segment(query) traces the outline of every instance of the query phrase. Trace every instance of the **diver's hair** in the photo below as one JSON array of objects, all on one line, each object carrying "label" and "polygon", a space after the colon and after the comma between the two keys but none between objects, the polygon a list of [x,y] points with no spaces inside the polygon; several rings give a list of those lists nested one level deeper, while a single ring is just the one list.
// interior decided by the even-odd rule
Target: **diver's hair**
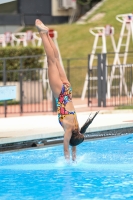
[{"label": "diver's hair", "polygon": [[84,136],[81,134],[79,134],[79,129],[74,129],[73,131],[72,129],[72,134],[69,144],[72,146],[76,146],[80,144],[84,141]]},{"label": "diver's hair", "polygon": [[89,121],[88,122],[89,117],[87,120],[81,128],[80,131],[80,133],[84,134],[86,131],[90,123],[88,123]]},{"label": "diver's hair", "polygon": [[73,131],[72,129],[72,134],[78,134],[79,133],[79,129],[74,129]]},{"label": "diver's hair", "polygon": [[98,110],[91,119],[90,116],[81,128],[80,131],[80,133],[84,134],[89,126],[92,122],[96,116],[99,112]]}]

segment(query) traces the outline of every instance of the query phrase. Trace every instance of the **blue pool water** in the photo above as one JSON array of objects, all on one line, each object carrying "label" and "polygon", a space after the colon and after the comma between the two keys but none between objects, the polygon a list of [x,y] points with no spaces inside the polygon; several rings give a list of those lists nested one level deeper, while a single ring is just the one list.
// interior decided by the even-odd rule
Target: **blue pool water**
[{"label": "blue pool water", "polygon": [[1,164],[0,169],[0,200],[108,200],[112,199],[119,200],[123,200],[133,199],[133,134],[111,139],[107,139],[82,143],[77,149],[77,163],[65,164],[63,156],[63,146],[58,146],[35,150],[31,150],[16,152],[0,154],[0,160]]}]

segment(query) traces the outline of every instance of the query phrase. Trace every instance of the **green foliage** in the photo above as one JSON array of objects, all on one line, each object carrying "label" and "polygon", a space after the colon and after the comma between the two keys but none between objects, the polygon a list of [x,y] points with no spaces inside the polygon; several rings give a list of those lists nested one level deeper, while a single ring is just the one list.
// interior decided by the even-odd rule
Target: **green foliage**
[{"label": "green foliage", "polygon": [[[103,27],[107,25],[108,24],[114,27],[115,31],[114,34],[114,38],[117,45],[120,34],[122,24],[118,21],[116,19],[116,15],[121,14],[132,13],[133,11],[133,1],[131,1],[127,3],[127,0],[117,0],[119,1],[113,0],[106,0],[100,8],[96,10],[93,14],[86,19],[85,24],[70,24],[48,25],[48,27],[53,29],[57,31],[58,33],[58,43],[62,58],[79,58],[86,57],[92,52],[92,48],[94,41],[94,35],[92,35],[89,31],[90,28],[97,27]],[[112,52],[114,51],[112,46],[111,39],[110,37],[107,37],[107,50],[108,52]],[[101,13],[106,14],[102,17],[99,17],[93,21],[90,20],[99,13]],[[133,44],[131,40],[131,44],[129,50],[129,51],[133,51]],[[27,29],[29,30],[28,26]],[[98,46],[100,46],[99,43]],[[99,42],[101,41],[100,39]]]},{"label": "green foliage", "polygon": [[[0,60],[5,59],[7,60],[7,66],[6,64],[7,69],[18,69],[18,65],[16,63],[12,57],[28,56],[32,56],[41,55],[44,53],[43,48],[37,47],[33,47],[29,46],[31,47],[11,47],[1,48],[0,51]],[[32,67],[32,66],[36,60],[37,59],[33,57],[31,58],[25,58],[24,61],[25,59],[25,64],[23,64],[23,68],[36,68],[34,67]],[[41,68],[42,67],[39,62],[38,64],[36,61],[37,66],[35,67],[37,68]],[[19,58],[15,59],[15,60],[19,60]]]},{"label": "green foliage", "polygon": [[[20,104],[20,102],[15,100],[7,100],[6,103],[8,105],[16,105]],[[2,101],[0,101],[0,106],[4,106],[4,102]]]},{"label": "green foliage", "polygon": [[77,3],[83,6],[84,6],[90,5],[90,7],[92,3],[97,3],[101,1],[102,0],[77,0]]},{"label": "green foliage", "polygon": [[81,5],[87,5],[92,1],[90,0],[77,0],[77,2]]},{"label": "green foliage", "polygon": [[[60,51],[63,59],[68,58],[78,58],[87,57],[92,52],[92,48],[94,41],[94,35],[92,35],[89,31],[90,28],[97,27],[103,27],[107,25],[108,24],[114,27],[114,36],[115,42],[117,45],[120,34],[122,24],[118,21],[116,19],[116,15],[121,14],[132,13],[133,11],[133,1],[131,1],[127,3],[127,0],[117,0],[119,1],[113,0],[106,0],[100,8],[98,9],[91,15],[86,19],[85,24],[75,24],[77,23],[69,24],[49,25],[45,24],[51,29],[52,29],[56,30],[58,34],[58,38],[57,38]],[[110,52],[114,52],[110,36],[106,38],[107,42],[107,51]],[[99,17],[91,22],[91,19],[99,13],[105,14],[102,16],[104,17]],[[36,31],[35,26],[31,27],[26,26],[24,30],[31,30]],[[131,40],[130,43],[129,51],[133,51],[133,43]],[[98,46],[102,46],[100,44],[101,40],[99,40],[99,42]]]},{"label": "green foliage", "polygon": [[[6,79],[8,81],[18,81],[19,77],[19,73],[17,70],[22,69],[30,69],[39,68],[39,69],[43,67],[43,63],[42,62],[38,62],[43,58],[42,56],[44,53],[43,48],[37,47],[33,47],[29,46],[31,47],[21,47],[15,48],[17,47],[11,47],[1,48],[0,53],[0,81],[4,80],[3,79],[3,75],[2,70],[3,72],[4,62],[6,67],[7,72]],[[13,71],[12,73],[12,70],[16,70],[15,74]],[[30,56],[27,58],[25,57]],[[28,76],[27,79],[29,79]],[[31,76],[30,80],[32,78]],[[13,58],[14,57],[16,58]]]},{"label": "green foliage", "polygon": [[133,109],[133,105],[122,105],[115,107],[116,111],[118,109]]}]

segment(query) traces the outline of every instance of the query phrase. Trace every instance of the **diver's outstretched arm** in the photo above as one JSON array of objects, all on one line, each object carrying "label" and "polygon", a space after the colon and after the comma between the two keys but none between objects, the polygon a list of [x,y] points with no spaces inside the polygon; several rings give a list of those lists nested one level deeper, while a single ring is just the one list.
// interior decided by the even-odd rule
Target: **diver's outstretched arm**
[{"label": "diver's outstretched arm", "polygon": [[72,149],[72,160],[75,161],[76,161],[76,146],[73,146]]}]

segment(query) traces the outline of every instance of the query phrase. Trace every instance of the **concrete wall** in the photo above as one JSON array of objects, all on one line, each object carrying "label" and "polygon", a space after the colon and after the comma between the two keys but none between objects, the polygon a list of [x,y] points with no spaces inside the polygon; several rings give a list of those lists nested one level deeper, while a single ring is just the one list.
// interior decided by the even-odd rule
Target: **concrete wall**
[{"label": "concrete wall", "polygon": [[22,26],[15,25],[17,26],[13,25],[2,25],[4,26],[0,26],[0,34],[4,34],[4,33],[9,31],[13,33],[21,31],[22,27]]},{"label": "concrete wall", "polygon": [[[35,19],[38,18],[44,22],[46,24],[57,24],[64,23],[68,22],[69,17],[71,14],[71,9],[64,10],[60,10],[58,7],[58,1],[56,0],[42,0],[43,7],[45,6],[45,9],[43,9],[38,6],[38,8],[37,9],[38,2],[37,0],[34,0],[35,6],[34,4],[33,9],[34,10],[30,9],[30,6],[27,2],[26,4],[26,0],[25,1],[25,4],[23,5],[24,2],[24,0],[18,0],[18,7],[15,13],[0,13],[0,26],[2,26],[2,29],[6,29],[7,28],[3,26],[20,26],[33,25],[34,27]],[[28,0],[29,3],[31,4],[31,3],[33,0]],[[7,5],[8,7],[8,3],[6,3]],[[41,0],[39,1],[40,3],[41,1]],[[21,6],[22,3],[23,6],[22,6]],[[13,32],[12,29],[11,31]],[[10,31],[9,29],[8,31]]]}]

